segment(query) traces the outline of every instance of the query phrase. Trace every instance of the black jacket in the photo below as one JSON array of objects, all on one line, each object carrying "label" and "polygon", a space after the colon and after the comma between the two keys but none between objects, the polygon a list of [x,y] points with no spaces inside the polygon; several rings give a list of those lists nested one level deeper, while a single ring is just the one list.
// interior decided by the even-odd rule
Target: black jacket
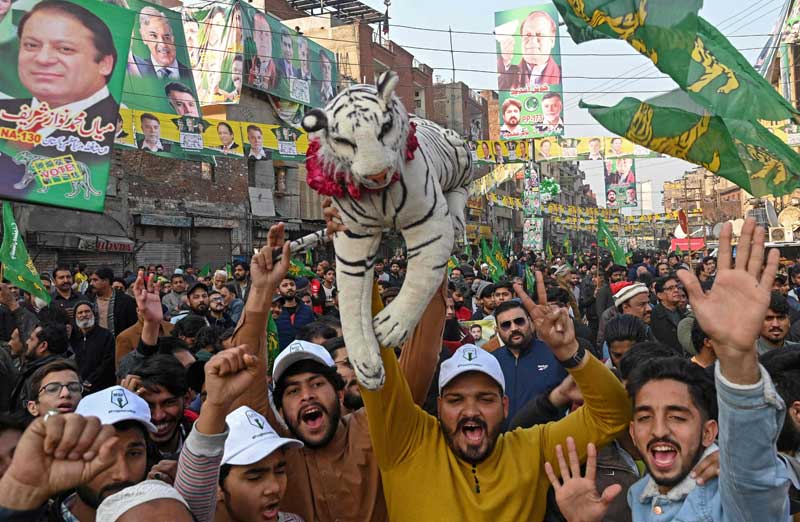
[{"label": "black jacket", "polygon": [[115,340],[113,335],[109,330],[95,325],[85,336],[77,327],[73,328],[70,344],[75,356],[75,360],[78,366],[81,382],[87,382],[91,385],[90,393],[96,392],[116,384],[115,375]]},{"label": "black jacket", "polygon": [[[138,319],[136,302],[134,298],[127,294],[118,290],[114,290],[113,325],[113,333],[115,338],[126,329],[137,323]],[[92,301],[96,303],[96,296],[94,296]]]},{"label": "black jacket", "polygon": [[665,307],[659,302],[652,312],[650,326],[654,336],[661,343],[683,352],[678,338],[677,331],[678,323],[686,314],[679,312],[679,318],[677,322],[670,315]]},{"label": "black jacket", "polygon": [[25,364],[22,369],[13,390],[10,401],[11,412],[24,410],[28,400],[34,399],[29,396],[28,384],[28,380],[37,369],[52,361],[64,358],[62,355],[53,355],[51,354]]}]

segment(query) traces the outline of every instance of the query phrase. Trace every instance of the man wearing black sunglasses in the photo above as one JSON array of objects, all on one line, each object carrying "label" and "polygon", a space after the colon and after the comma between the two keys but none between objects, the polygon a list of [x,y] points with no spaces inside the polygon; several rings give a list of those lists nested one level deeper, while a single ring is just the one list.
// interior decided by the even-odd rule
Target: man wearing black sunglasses
[{"label": "man wearing black sunglasses", "polygon": [[498,334],[504,346],[492,352],[499,362],[506,382],[506,393],[509,399],[509,410],[506,419],[513,419],[519,408],[538,395],[550,390],[563,381],[567,374],[550,349],[544,342],[536,338],[533,324],[528,314],[520,302],[508,301],[499,305],[495,310]]}]

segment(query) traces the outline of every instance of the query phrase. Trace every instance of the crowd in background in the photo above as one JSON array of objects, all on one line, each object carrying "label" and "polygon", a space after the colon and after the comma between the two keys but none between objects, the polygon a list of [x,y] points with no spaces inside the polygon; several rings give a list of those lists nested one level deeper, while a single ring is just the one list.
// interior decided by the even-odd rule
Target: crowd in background
[{"label": "crowd in background", "polygon": [[[127,520],[318,521],[351,520],[539,520],[575,522],[669,520],[789,520],[800,508],[798,464],[793,457],[800,443],[800,262],[764,253],[764,232],[749,221],[741,232],[734,264],[728,229],[717,256],[635,252],[624,267],[594,253],[548,257],[522,251],[510,260],[502,280],[492,276],[492,267],[465,254],[452,266],[405,346],[381,350],[387,381],[378,391],[360,388],[341,328],[335,263],[323,259],[313,266],[315,277],[289,275],[289,253],[282,224],[271,228],[267,245],[250,260],[200,276],[191,265],[166,273],[160,264],[117,276],[108,267],[58,266],[40,275],[52,298],[50,304],[3,283],[0,289],[0,520],[123,521]],[[408,261],[402,255],[372,261],[377,296],[373,311],[389,305],[403,289]],[[281,260],[272,262],[273,248],[284,248]]]}]

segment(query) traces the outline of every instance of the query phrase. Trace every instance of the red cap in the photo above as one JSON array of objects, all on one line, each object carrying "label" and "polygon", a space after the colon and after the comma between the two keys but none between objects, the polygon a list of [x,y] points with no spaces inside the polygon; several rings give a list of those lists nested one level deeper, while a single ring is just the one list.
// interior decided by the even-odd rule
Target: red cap
[{"label": "red cap", "polygon": [[625,281],[621,282],[611,283],[610,288],[613,296],[614,295],[618,293],[617,292],[628,286],[631,286],[633,283]]}]

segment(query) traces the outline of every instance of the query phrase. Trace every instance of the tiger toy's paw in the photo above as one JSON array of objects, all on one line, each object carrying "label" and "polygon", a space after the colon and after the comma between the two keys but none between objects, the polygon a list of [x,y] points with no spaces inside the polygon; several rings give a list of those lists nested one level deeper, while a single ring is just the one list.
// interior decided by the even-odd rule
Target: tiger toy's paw
[{"label": "tiger toy's paw", "polygon": [[373,327],[376,338],[381,346],[388,347],[399,347],[407,338],[415,326],[412,320],[413,310],[405,310],[394,301],[375,316],[373,320]]},{"label": "tiger toy's paw", "polygon": [[377,390],[381,388],[385,381],[385,371],[381,359],[378,359],[378,363],[377,365],[369,363],[354,363],[354,372],[359,383],[365,388],[371,390]]}]

